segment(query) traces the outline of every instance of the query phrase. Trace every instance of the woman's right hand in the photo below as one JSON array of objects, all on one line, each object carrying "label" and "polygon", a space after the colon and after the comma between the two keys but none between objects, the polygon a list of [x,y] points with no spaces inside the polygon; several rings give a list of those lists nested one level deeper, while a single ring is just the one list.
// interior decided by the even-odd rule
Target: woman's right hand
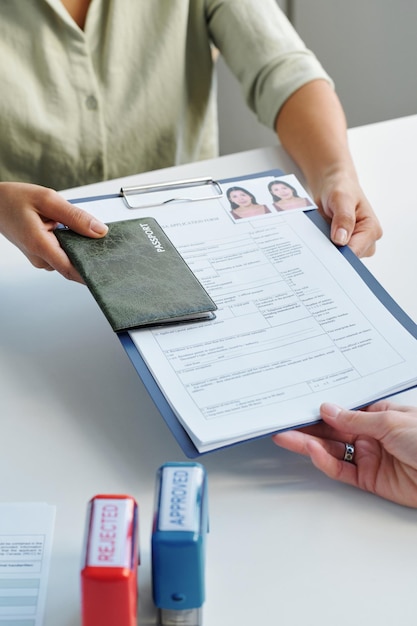
[{"label": "woman's right hand", "polygon": [[68,202],[54,190],[36,185],[24,183],[2,182],[0,186],[0,232],[23,252],[35,267],[51,271],[56,270],[68,279],[83,283],[82,279],[60,246],[58,241],[53,232],[58,224],[63,224],[80,234],[94,238],[103,237],[107,232],[107,226],[88,213]]}]

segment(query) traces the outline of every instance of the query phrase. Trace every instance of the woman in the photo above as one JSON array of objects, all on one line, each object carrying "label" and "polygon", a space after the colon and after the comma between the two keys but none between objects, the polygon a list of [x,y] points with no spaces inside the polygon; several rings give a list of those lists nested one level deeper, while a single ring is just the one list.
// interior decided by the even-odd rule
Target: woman
[{"label": "woman", "polygon": [[274,180],[268,184],[268,188],[271,194],[273,201],[273,206],[279,211],[302,208],[304,207],[311,206],[311,202],[306,198],[300,197],[294,187],[285,182],[278,180]]},{"label": "woman", "polygon": [[[275,130],[282,145],[302,170],[319,207],[331,224],[331,238],[338,245],[349,244],[357,255],[371,255],[382,232],[379,223],[359,184],[347,141],[345,116],[331,80],[314,55],[304,45],[274,0],[241,0],[237,3],[215,0],[128,2],[124,11],[117,2],[81,0],[50,0],[41,2],[0,2],[0,82],[3,86],[0,108],[0,206],[8,208],[3,223],[10,237],[38,267],[63,271],[65,276],[76,275],[58,246],[49,221],[47,232],[41,215],[70,225],[73,207],[49,196],[47,204],[39,203],[47,188],[66,189],[217,156],[216,102],[213,87],[212,41],[239,78],[249,104],[263,124]],[[22,228],[16,213],[24,215]]]},{"label": "woman", "polygon": [[226,193],[231,207],[231,213],[234,219],[248,218],[269,213],[271,213],[267,206],[258,204],[253,194],[241,187],[235,186],[228,189]]}]

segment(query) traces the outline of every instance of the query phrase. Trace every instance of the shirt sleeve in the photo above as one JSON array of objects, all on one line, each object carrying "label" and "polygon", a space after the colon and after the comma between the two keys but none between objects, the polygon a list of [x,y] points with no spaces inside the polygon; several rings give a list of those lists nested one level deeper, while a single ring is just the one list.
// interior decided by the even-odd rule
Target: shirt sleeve
[{"label": "shirt sleeve", "polygon": [[276,117],[282,105],[300,87],[313,80],[324,79],[333,86],[333,82],[316,57],[306,46],[277,4],[275,0],[206,0],[206,8],[209,32],[214,44],[219,50],[227,64],[240,83],[248,106],[256,113],[259,121],[269,127],[274,128]]}]

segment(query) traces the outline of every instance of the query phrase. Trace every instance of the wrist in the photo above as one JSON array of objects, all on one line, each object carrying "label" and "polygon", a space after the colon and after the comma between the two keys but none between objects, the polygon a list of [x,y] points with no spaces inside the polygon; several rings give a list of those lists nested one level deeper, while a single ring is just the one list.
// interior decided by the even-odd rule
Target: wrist
[{"label": "wrist", "polygon": [[311,190],[316,202],[324,195],[335,189],[340,190],[351,191],[359,186],[359,182],[357,174],[352,162],[347,161],[332,163],[327,166],[320,167],[319,171],[309,172],[305,172],[308,185]]}]

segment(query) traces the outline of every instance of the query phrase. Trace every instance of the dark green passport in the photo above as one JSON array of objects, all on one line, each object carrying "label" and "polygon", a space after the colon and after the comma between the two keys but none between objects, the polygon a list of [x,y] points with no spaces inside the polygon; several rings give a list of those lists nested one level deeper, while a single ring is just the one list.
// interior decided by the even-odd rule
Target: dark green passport
[{"label": "dark green passport", "polygon": [[82,277],[114,330],[119,331],[166,323],[213,318],[216,305],[155,219],[150,217],[109,223],[107,235],[100,239],[90,239],[65,228],[54,230],[59,242]]}]

